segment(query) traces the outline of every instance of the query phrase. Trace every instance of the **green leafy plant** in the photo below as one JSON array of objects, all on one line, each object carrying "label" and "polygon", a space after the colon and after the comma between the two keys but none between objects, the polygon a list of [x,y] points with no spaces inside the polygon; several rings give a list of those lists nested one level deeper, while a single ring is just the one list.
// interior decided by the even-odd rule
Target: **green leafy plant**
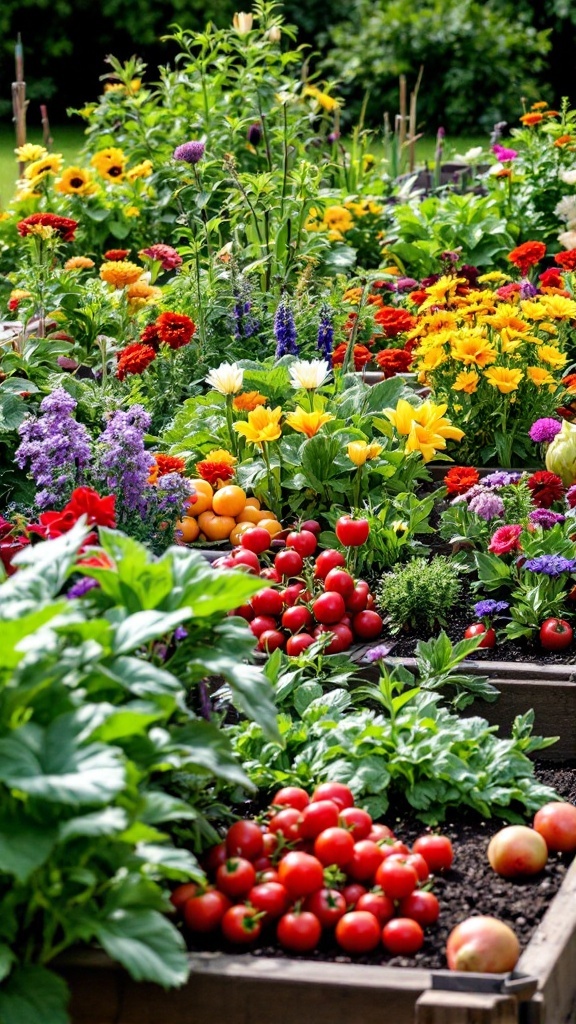
[{"label": "green leafy plant", "polygon": [[437,556],[428,561],[424,558],[417,558],[402,566],[398,566],[382,578],[378,592],[379,603],[389,619],[392,631],[396,632],[407,627],[417,628],[424,627],[431,629],[437,624],[446,625],[447,616],[458,600],[461,590],[459,566],[444,556]]}]

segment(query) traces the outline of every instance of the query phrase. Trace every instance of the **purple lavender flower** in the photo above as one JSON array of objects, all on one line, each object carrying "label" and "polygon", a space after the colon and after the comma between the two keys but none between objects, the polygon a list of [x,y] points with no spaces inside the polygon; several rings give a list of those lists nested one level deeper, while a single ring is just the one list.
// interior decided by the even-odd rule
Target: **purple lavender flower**
[{"label": "purple lavender flower", "polygon": [[502,146],[498,143],[495,143],[492,147],[492,151],[495,155],[497,160],[502,163],[506,162],[510,162],[517,158],[518,154],[517,150]]},{"label": "purple lavender flower", "polygon": [[330,363],[333,345],[334,330],[329,308],[325,303],[321,309],[317,337],[317,348],[325,359]]},{"label": "purple lavender flower", "polygon": [[529,432],[529,436],[532,441],[536,443],[550,443],[561,430],[561,422],[551,417],[544,417],[535,421],[532,425]]},{"label": "purple lavender flower", "polygon": [[282,300],[277,308],[274,319],[274,333],[277,341],[276,352],[276,358],[279,359],[286,355],[299,355],[299,349],[296,343],[297,333],[294,318],[288,303]]},{"label": "purple lavender flower", "polygon": [[259,325],[258,321],[251,315],[252,302],[251,301],[251,290],[248,280],[241,278],[234,288],[235,305],[233,309],[234,325],[234,336],[236,340],[250,337],[257,332]]},{"label": "purple lavender flower", "polygon": [[569,559],[561,555],[545,554],[526,560],[523,567],[534,573],[546,575],[550,577],[558,577],[564,573],[571,572],[576,568],[576,559]]},{"label": "purple lavender flower", "polygon": [[86,428],[72,417],[77,404],[64,388],[59,387],[44,399],[40,406],[41,417],[37,419],[29,417],[21,425],[18,431],[22,441],[15,454],[15,459],[18,466],[23,469],[29,462],[31,475],[38,489],[35,500],[40,509],[66,501],[76,486],[83,482],[83,472],[91,462],[90,436]]},{"label": "purple lavender flower", "polygon": [[468,506],[470,511],[474,513],[486,521],[489,521],[504,514],[504,504],[501,498],[489,491],[478,495],[470,501]]},{"label": "purple lavender flower", "polygon": [[509,609],[509,603],[505,601],[498,601],[491,599],[487,599],[477,602],[474,606],[474,612],[477,617],[480,618],[491,616],[504,612]]},{"label": "purple lavender flower", "polygon": [[336,143],[340,138],[340,131],[335,130],[329,133],[327,137],[327,141],[331,144]]},{"label": "purple lavender flower", "polygon": [[66,593],[66,597],[69,599],[73,599],[80,598],[93,589],[99,587],[100,585],[96,579],[87,576],[82,578],[72,585]]},{"label": "purple lavender flower", "polygon": [[176,472],[161,476],[157,484],[154,488],[154,493],[156,497],[158,512],[161,513],[176,511],[179,517],[183,510],[184,504],[190,497],[191,491],[191,486],[188,480]]},{"label": "purple lavender flower", "polygon": [[515,472],[497,471],[482,478],[482,486],[492,489],[510,485],[518,482],[522,475],[521,473]]},{"label": "purple lavender flower", "polygon": [[178,626],[175,630],[173,636],[174,641],[180,641],[184,639],[188,636],[188,630],[182,626]]},{"label": "purple lavender flower", "polygon": [[106,489],[105,493],[113,492],[117,498],[116,509],[119,525],[133,513],[144,515],[146,508],[146,500],[145,491],[150,470],[154,462],[153,457],[144,448],[144,433],[150,427],[151,418],[141,405],[135,404],[126,411],[118,410],[111,417],[99,439],[96,475],[97,481]]},{"label": "purple lavender flower", "polygon": [[192,140],[177,147],[173,153],[173,158],[178,161],[182,161],[195,166],[202,158],[205,152],[205,143],[198,140]]},{"label": "purple lavender flower", "polygon": [[538,508],[529,513],[529,519],[533,524],[541,526],[543,530],[551,529],[554,525],[565,521],[565,516],[545,508]]}]

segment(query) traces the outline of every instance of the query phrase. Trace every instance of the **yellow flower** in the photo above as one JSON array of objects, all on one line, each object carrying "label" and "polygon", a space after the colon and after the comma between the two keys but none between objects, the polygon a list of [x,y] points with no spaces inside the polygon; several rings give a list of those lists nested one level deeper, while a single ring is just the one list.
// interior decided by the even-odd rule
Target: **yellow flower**
[{"label": "yellow flower", "polygon": [[143,272],[142,268],[127,260],[105,262],[100,269],[100,275],[101,279],[115,288],[120,289],[134,283],[141,277]]},{"label": "yellow flower", "polygon": [[63,194],[88,195],[94,194],[98,188],[88,171],[78,167],[68,167],[62,174],[54,186],[55,190]]},{"label": "yellow flower", "polygon": [[525,299],[520,302],[520,306],[523,316],[534,321],[539,321],[547,319],[548,315],[541,301],[532,299]]},{"label": "yellow flower", "polygon": [[446,355],[443,349],[440,347],[435,346],[426,350],[420,359],[418,365],[418,370],[428,372],[435,370],[446,360]]},{"label": "yellow flower", "polygon": [[[505,354],[509,354],[514,352],[526,341],[530,341],[530,336],[526,336],[522,333],[511,329],[502,329],[501,334],[501,351]],[[538,341],[538,339],[533,340]]]},{"label": "yellow flower", "polygon": [[544,344],[538,347],[538,357],[544,362],[549,364],[554,369],[561,369],[567,364],[568,356],[561,352],[552,344]]},{"label": "yellow flower", "polygon": [[503,394],[507,394],[516,390],[524,375],[522,371],[518,369],[511,369],[504,367],[493,367],[484,374],[485,378],[490,385],[497,388]]},{"label": "yellow flower", "polygon": [[507,304],[499,307],[495,313],[490,315],[486,315],[482,318],[482,322],[488,324],[497,330],[510,329],[522,333],[529,333],[530,327],[527,322],[520,318],[516,308]]},{"label": "yellow flower", "polygon": [[106,94],[116,92],[124,92],[125,88],[124,84],[120,82],[107,82],[104,86],[103,92]]},{"label": "yellow flower", "polygon": [[429,461],[433,458],[437,451],[445,450],[446,444],[445,439],[436,434],[428,428],[418,424],[414,423],[408,436],[405,447],[405,452],[419,451],[422,455],[425,462]]},{"label": "yellow flower", "polygon": [[19,162],[28,162],[40,160],[49,155],[44,146],[30,143],[27,143],[22,146],[15,149],[14,151]]},{"label": "yellow flower", "polygon": [[355,441],[348,444],[347,449],[347,453],[351,461],[358,467],[362,466],[368,461],[378,457],[383,447],[375,442],[369,443],[362,441]]},{"label": "yellow flower", "polygon": [[503,273],[499,271],[492,271],[478,277],[478,281],[480,284],[489,283],[501,283],[507,280],[507,276]]},{"label": "yellow flower", "polygon": [[128,206],[124,211],[124,216],[127,218],[133,218],[140,217],[140,212],[138,208],[134,206]]},{"label": "yellow flower", "polygon": [[24,176],[28,181],[32,181],[36,184],[49,174],[57,174],[61,169],[63,162],[63,158],[61,154],[49,154],[44,157],[31,163],[29,163],[24,172]]},{"label": "yellow flower", "polygon": [[298,432],[305,434],[309,438],[315,436],[323,425],[335,418],[332,414],[327,413],[323,413],[317,410],[311,412],[307,412],[298,405],[295,411],[286,417],[286,424]]},{"label": "yellow flower", "polygon": [[527,376],[534,385],[538,387],[545,385],[555,385],[557,380],[544,368],[531,366],[526,369]]},{"label": "yellow flower", "polygon": [[145,281],[139,280],[127,286],[126,295],[131,308],[135,309],[158,302],[162,296],[162,292],[161,288],[149,284]]},{"label": "yellow flower", "polygon": [[458,285],[467,283],[465,279],[443,276],[438,279],[438,281],[426,288],[427,297],[420,307],[421,312],[433,306],[449,305],[455,297]]},{"label": "yellow flower", "polygon": [[96,109],[97,104],[88,104],[78,111],[79,116],[84,117],[82,118],[88,119],[93,113]]},{"label": "yellow flower", "polygon": [[307,86],[303,92],[303,96],[314,98],[322,109],[329,113],[333,112],[339,108],[341,104],[339,100],[330,96],[315,86]]},{"label": "yellow flower", "polygon": [[451,354],[454,359],[467,365],[476,365],[482,368],[496,360],[496,351],[483,335],[475,335],[469,333],[456,338],[451,347]]},{"label": "yellow flower", "polygon": [[95,262],[90,258],[82,256],[75,256],[68,259],[64,265],[64,270],[70,271],[79,270],[90,269],[95,266]]},{"label": "yellow flower", "polygon": [[444,416],[447,408],[446,404],[437,405],[428,399],[416,409],[405,400],[400,398],[395,409],[385,409],[384,414],[392,423],[400,435],[407,435],[405,452],[420,451],[425,461],[429,461],[437,450],[445,450],[447,438],[460,441],[465,434],[462,430],[453,426],[448,418]]},{"label": "yellow flower", "polygon": [[347,289],[342,298],[342,301],[357,304],[360,302],[362,295],[363,288],[357,287]]},{"label": "yellow flower", "polygon": [[11,214],[5,211],[0,211],[0,222],[2,222],[11,219]]},{"label": "yellow flower", "polygon": [[559,332],[555,325],[547,322],[541,322],[538,327],[539,330],[551,335],[555,335]]},{"label": "yellow flower", "polygon": [[14,301],[19,302],[26,298],[30,297],[31,293],[24,289],[12,289],[10,293],[10,301]]},{"label": "yellow flower", "polygon": [[474,370],[462,371],[458,373],[452,386],[452,390],[464,392],[468,394],[473,394],[477,389],[480,379],[478,373]]},{"label": "yellow flower", "polygon": [[324,212],[323,222],[330,231],[337,232],[340,236],[347,232],[353,225],[353,219],[348,210],[341,206],[331,206]]},{"label": "yellow flower", "polygon": [[542,306],[546,309],[546,319],[572,319],[576,318],[576,301],[561,295],[556,294],[552,295],[545,295],[542,299]]},{"label": "yellow flower", "polygon": [[243,434],[250,443],[260,445],[277,440],[282,434],[280,423],[283,409],[279,406],[273,409],[263,405],[248,413],[248,420],[236,422],[233,427],[237,432]]},{"label": "yellow flower", "polygon": [[236,464],[237,460],[232,454],[222,449],[215,449],[206,454],[203,458],[207,461],[212,461],[232,466]]},{"label": "yellow flower", "polygon": [[119,148],[113,147],[109,147],[99,151],[91,159],[91,164],[103,178],[110,181],[117,182],[121,181],[124,175],[124,171],[127,158]]},{"label": "yellow flower", "polygon": [[409,338],[416,336],[421,332],[427,334],[442,331],[452,331],[457,328],[458,320],[456,314],[450,311],[442,310],[427,315],[420,318],[417,328],[408,335]]},{"label": "yellow flower", "polygon": [[267,399],[266,397],[257,391],[239,393],[233,400],[233,406],[236,411],[252,411],[259,406],[266,405]]},{"label": "yellow flower", "polygon": [[126,172],[126,179],[133,183],[136,179],[149,177],[153,172],[153,163],[149,160],[144,160]]}]

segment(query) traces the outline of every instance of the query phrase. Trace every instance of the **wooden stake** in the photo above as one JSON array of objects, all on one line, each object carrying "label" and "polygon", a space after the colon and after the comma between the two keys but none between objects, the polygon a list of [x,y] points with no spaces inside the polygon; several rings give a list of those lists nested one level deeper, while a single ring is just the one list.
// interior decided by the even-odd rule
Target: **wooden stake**
[{"label": "wooden stake", "polygon": [[41,103],[40,107],[42,128],[43,130],[43,143],[46,149],[50,149],[53,143],[53,138],[51,137],[49,120],[47,110],[47,106]]},{"label": "wooden stake", "polygon": [[424,67],[421,65],[416,85],[410,96],[410,110],[409,133],[409,170],[411,174],[414,170],[415,166],[416,125],[417,111],[417,99],[420,86],[422,79]]},{"label": "wooden stake", "polygon": [[[23,48],[20,33],[18,33],[15,49],[15,73],[16,81],[12,83],[13,118],[15,126],[17,148],[26,144],[26,110],[27,106],[26,95],[26,85],[24,78]],[[23,177],[25,162],[19,161],[18,166],[19,177]]]},{"label": "wooden stake", "polygon": [[402,74],[399,79],[400,89],[400,108],[399,131],[399,147],[402,148],[406,138],[406,126],[407,104],[407,93],[406,76]]}]

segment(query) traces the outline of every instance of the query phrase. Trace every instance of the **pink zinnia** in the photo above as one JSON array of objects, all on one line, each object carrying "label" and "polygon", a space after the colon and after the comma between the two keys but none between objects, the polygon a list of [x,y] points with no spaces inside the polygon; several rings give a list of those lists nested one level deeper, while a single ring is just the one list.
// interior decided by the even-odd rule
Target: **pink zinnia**
[{"label": "pink zinnia", "polygon": [[140,251],[140,255],[146,256],[155,261],[161,262],[162,268],[165,271],[176,269],[183,263],[182,258],[173,247],[162,243],[158,243]]},{"label": "pink zinnia", "polygon": [[488,550],[497,555],[503,555],[520,549],[519,538],[523,528],[521,525],[516,524],[512,525],[508,525],[498,528],[493,535]]}]

